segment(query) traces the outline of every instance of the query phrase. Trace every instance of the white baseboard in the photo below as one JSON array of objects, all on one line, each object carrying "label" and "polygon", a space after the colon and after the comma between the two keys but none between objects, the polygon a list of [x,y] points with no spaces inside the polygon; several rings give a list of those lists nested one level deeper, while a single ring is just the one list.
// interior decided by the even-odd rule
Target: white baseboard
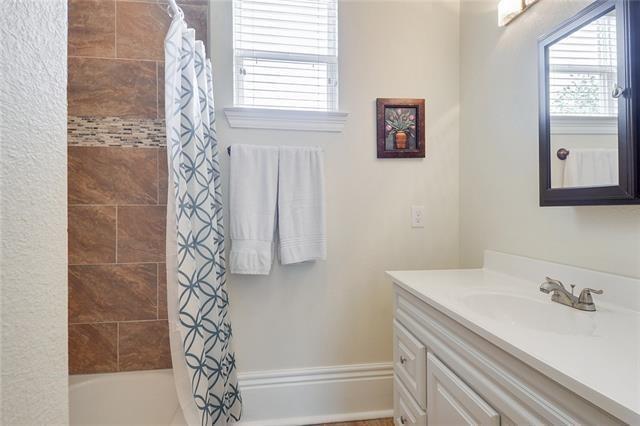
[{"label": "white baseboard", "polygon": [[243,400],[243,416],[239,426],[295,426],[322,423],[391,417],[393,409],[393,372],[391,363],[372,363],[340,366],[240,373],[239,379]]}]

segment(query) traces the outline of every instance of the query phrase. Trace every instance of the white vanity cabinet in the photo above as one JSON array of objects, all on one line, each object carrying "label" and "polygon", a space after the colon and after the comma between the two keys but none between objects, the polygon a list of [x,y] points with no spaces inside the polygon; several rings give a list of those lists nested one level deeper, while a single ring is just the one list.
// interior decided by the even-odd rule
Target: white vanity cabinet
[{"label": "white vanity cabinet", "polygon": [[409,292],[399,284],[394,284],[394,423],[399,426],[414,425],[445,426],[470,425],[535,425],[539,424],[566,425],[586,424],[602,426],[624,423],[526,364]]},{"label": "white vanity cabinet", "polygon": [[477,424],[495,426],[500,426],[500,415],[485,401],[469,387],[433,354],[429,353],[427,357],[428,368],[427,385],[429,398],[428,402],[429,410],[429,423],[436,425],[466,425]]}]

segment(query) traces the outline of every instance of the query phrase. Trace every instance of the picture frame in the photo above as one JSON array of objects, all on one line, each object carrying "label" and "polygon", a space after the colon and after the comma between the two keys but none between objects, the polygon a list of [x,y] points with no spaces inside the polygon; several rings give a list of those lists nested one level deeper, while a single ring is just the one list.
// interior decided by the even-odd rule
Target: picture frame
[{"label": "picture frame", "polygon": [[408,98],[376,98],[377,118],[377,158],[425,158],[426,151],[425,134],[425,100]]}]

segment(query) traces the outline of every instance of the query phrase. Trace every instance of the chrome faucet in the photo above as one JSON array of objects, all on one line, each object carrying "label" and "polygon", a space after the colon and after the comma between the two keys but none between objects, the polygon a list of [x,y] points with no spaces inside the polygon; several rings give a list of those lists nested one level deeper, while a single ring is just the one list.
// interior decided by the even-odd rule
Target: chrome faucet
[{"label": "chrome faucet", "polygon": [[561,281],[546,277],[546,280],[540,286],[540,291],[547,294],[552,293],[552,301],[558,303],[577,309],[587,311],[595,311],[596,308],[591,295],[594,294],[603,294],[603,290],[595,290],[590,288],[586,288],[582,290],[579,296],[573,295],[574,291],[575,285],[571,285],[571,293],[564,286]]}]

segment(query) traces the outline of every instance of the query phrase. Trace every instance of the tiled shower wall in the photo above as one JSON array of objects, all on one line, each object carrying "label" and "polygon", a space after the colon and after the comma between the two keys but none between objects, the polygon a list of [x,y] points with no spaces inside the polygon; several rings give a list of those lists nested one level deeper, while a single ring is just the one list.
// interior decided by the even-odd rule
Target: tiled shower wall
[{"label": "tiled shower wall", "polygon": [[[166,156],[164,145],[163,42],[170,20],[166,12],[166,3],[161,0],[69,0],[68,88],[69,314],[69,364],[71,374],[171,368],[167,323],[165,270]],[[206,41],[207,25],[207,0],[180,1],[189,25],[195,28],[198,39]]]}]

